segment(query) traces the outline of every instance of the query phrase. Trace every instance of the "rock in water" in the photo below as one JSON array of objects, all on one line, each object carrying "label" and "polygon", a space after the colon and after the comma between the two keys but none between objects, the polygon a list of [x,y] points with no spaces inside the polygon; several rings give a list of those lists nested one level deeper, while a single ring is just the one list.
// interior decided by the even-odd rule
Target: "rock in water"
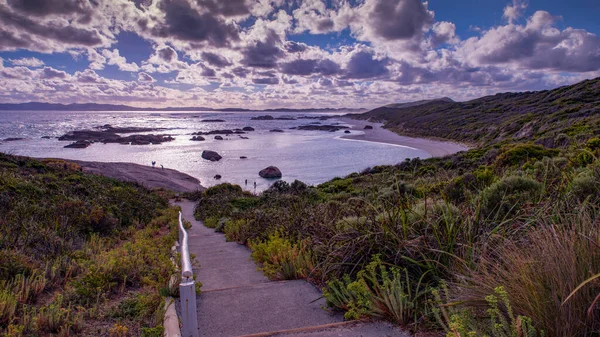
[{"label": "rock in water", "polygon": [[247,156],[240,156],[240,159],[247,159]]},{"label": "rock in water", "polygon": [[344,133],[348,134],[352,133],[348,130],[345,130]]},{"label": "rock in water", "polygon": [[79,140],[75,142],[68,145],[64,146],[64,148],[86,148],[90,146],[91,144],[92,143],[86,140]]},{"label": "rock in water", "polygon": [[214,139],[217,140],[223,140],[223,137],[221,136],[215,136]]},{"label": "rock in water", "polygon": [[255,129],[249,126],[245,126],[247,127],[243,127],[242,130],[247,132],[254,131],[255,131]]},{"label": "rock in water", "polygon": [[223,158],[217,152],[208,150],[204,150],[202,153],[201,157],[204,159],[211,161],[218,161]]},{"label": "rock in water", "polygon": [[281,172],[277,167],[273,166],[269,166],[259,172],[259,176],[265,178],[269,179],[274,178],[279,178],[283,177]]},{"label": "rock in water", "polygon": [[364,128],[365,130],[369,129],[373,129],[373,126],[369,125],[366,125]]},{"label": "rock in water", "polygon": [[220,180],[222,177],[222,176],[218,174],[214,176],[215,181],[216,180]]},{"label": "rock in water", "polygon": [[204,137],[200,136],[194,136],[189,140],[196,141],[204,141],[205,139]]}]

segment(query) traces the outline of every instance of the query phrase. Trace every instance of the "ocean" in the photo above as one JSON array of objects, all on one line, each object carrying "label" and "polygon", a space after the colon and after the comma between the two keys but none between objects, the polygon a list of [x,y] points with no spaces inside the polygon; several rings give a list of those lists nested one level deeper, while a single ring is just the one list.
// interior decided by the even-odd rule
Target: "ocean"
[{"label": "ocean", "polygon": [[[258,172],[269,165],[277,166],[283,173],[283,180],[291,182],[297,179],[311,185],[315,185],[378,165],[395,164],[409,158],[430,158],[427,152],[414,148],[364,141],[350,141],[342,138],[343,130],[334,132],[295,130],[289,128],[319,122],[323,125],[339,124],[349,126],[338,118],[345,113],[326,114],[320,113],[259,112],[138,112],[0,111],[0,140],[8,138],[25,138],[21,140],[0,142],[0,152],[40,158],[58,158],[106,162],[129,162],[146,165],[156,160],[156,165],[177,170],[198,178],[203,186],[209,187],[224,182],[237,184],[250,191],[254,191],[254,181],[259,192],[269,187],[274,181],[259,177]],[[128,145],[95,143],[84,149],[63,148],[70,141],[58,141],[58,137],[70,131],[95,128],[107,124],[117,127],[146,127],[167,129],[147,133],[172,135],[176,140],[158,145]],[[256,130],[243,135],[249,139],[242,139],[237,135],[223,136],[224,140],[215,140],[213,136],[205,136],[205,141],[191,141],[192,132],[242,128],[247,126],[252,127]],[[254,117],[267,114],[276,117],[324,116],[329,115],[335,117],[324,121],[308,119],[282,120],[250,120]],[[217,151],[224,158],[217,162],[211,162],[200,158],[203,150]],[[202,122],[207,119],[221,119],[225,122]],[[223,176],[220,180],[213,179],[216,174]],[[285,132],[269,132],[273,129],[280,129]],[[354,135],[363,132],[351,130]],[[40,138],[48,135],[50,139]],[[239,159],[244,155],[248,159]]]}]

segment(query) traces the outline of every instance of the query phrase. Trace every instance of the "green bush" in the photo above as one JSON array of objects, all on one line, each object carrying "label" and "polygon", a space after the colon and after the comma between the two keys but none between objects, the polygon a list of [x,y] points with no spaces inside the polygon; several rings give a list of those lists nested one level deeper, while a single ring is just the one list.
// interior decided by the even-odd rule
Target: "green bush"
[{"label": "green bush", "polygon": [[501,179],[482,191],[481,196],[481,202],[483,215],[490,219],[503,219],[508,215],[516,213],[526,203],[535,201],[540,195],[542,189],[542,185],[533,179],[526,177],[513,175]]},{"label": "green bush", "polygon": [[544,157],[552,157],[557,155],[559,151],[555,149],[548,149],[538,145],[530,144],[518,144],[503,150],[505,151],[496,159],[496,164],[500,166],[510,166],[521,165],[530,160],[536,159],[538,160]]}]

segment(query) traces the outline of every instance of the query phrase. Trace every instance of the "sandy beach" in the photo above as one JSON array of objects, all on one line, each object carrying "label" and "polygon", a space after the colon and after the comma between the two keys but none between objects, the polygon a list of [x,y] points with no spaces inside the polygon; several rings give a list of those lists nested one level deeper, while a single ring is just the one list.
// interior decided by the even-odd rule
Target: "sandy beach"
[{"label": "sandy beach", "polygon": [[130,163],[85,162],[87,161],[66,160],[77,164],[82,167],[84,172],[102,175],[120,180],[134,182],[138,183],[149,188],[163,188],[178,192],[191,192],[199,189],[203,189],[198,179],[184,173],[171,169],[147,166]]},{"label": "sandy beach", "polygon": [[[352,133],[361,132],[361,134],[353,134],[341,136],[340,139],[375,142],[390,144],[423,150],[428,153],[433,157],[441,157],[459,152],[469,150],[467,146],[458,143],[441,141],[421,138],[417,138],[402,136],[383,128],[383,123],[375,123],[362,120],[357,120],[349,118],[339,118],[345,123],[352,126],[350,130]],[[367,125],[371,125],[374,129],[367,130],[363,129]]]}]

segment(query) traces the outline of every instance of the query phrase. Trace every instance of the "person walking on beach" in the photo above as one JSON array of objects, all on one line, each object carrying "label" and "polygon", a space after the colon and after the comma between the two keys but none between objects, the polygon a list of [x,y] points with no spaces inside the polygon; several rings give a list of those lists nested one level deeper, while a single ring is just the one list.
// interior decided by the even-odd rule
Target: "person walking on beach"
[{"label": "person walking on beach", "polygon": [[152,161],[152,166],[154,169],[156,162],[156,161]]},{"label": "person walking on beach", "polygon": [[164,167],[161,163],[161,169],[164,170]]},{"label": "person walking on beach", "polygon": [[249,184],[248,183],[247,178],[245,181],[245,185]]}]

